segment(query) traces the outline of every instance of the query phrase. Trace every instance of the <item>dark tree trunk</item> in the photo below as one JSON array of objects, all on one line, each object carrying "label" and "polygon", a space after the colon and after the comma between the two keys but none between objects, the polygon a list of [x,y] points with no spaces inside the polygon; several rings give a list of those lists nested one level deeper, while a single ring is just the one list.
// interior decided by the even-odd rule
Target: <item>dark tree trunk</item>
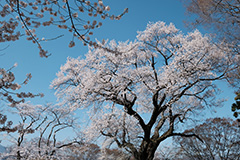
[{"label": "dark tree trunk", "polygon": [[151,140],[145,141],[145,139],[142,143],[138,152],[135,156],[135,159],[138,160],[153,160],[154,156],[154,155],[159,144],[155,142],[149,141]]}]

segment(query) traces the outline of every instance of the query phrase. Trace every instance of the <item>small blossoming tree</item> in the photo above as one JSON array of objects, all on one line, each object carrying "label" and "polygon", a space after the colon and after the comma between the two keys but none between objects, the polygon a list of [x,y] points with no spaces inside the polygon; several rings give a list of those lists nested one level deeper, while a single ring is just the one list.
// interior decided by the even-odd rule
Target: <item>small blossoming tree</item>
[{"label": "small blossoming tree", "polygon": [[[80,128],[77,123],[77,119],[69,109],[70,108],[63,108],[52,105],[33,105],[29,103],[20,103],[15,106],[11,111],[19,118],[19,122],[16,126],[16,132],[7,134],[1,133],[1,139],[8,141],[11,146],[7,148],[7,152],[1,154],[0,157],[2,159],[12,158],[13,159],[51,159],[59,159],[66,158],[65,147],[68,147],[74,144],[82,143],[81,137],[74,135],[73,131]],[[61,136],[61,140],[59,137],[59,133],[63,132],[64,130],[71,131],[72,139],[68,138],[69,134],[65,134],[65,136]]]}]

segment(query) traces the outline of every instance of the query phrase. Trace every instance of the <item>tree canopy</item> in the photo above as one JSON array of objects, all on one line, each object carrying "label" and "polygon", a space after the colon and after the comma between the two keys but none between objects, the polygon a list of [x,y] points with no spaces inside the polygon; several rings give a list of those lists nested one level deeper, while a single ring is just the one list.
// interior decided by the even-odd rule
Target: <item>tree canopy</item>
[{"label": "tree canopy", "polygon": [[[153,159],[155,151],[161,142],[170,137],[175,136],[197,136],[194,134],[184,134],[177,130],[178,122],[183,122],[196,113],[208,107],[217,106],[221,103],[215,99],[215,95],[218,89],[214,82],[218,80],[223,80],[227,78],[227,73],[236,69],[239,59],[235,57],[235,53],[224,43],[213,43],[211,37],[202,35],[198,30],[196,30],[185,35],[172,24],[168,25],[160,21],[155,23],[149,23],[144,31],[139,31],[135,41],[117,42],[113,40],[108,42],[97,42],[102,47],[98,48],[90,47],[88,52],[84,58],[68,58],[66,64],[62,66],[56,78],[52,83],[52,87],[56,89],[56,94],[60,101],[58,105],[63,105],[74,110],[78,108],[87,108],[91,121],[91,125],[85,131],[87,137],[91,139],[101,136],[106,138],[105,145],[114,143],[132,153],[136,159]],[[106,50],[110,47],[111,51]]]}]

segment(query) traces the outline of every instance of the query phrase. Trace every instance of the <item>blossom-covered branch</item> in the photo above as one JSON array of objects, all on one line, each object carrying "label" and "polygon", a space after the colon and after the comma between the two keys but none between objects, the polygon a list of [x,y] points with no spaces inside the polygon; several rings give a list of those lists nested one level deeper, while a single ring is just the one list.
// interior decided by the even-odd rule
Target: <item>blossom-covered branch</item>
[{"label": "blossom-covered branch", "polygon": [[31,41],[37,44],[40,51],[39,53],[41,57],[47,57],[50,55],[47,50],[43,49],[41,42],[47,40],[43,37],[37,36],[36,32],[40,27],[55,26],[61,29],[66,29],[71,33],[73,37],[69,44],[69,48],[75,46],[75,42],[74,38],[81,40],[84,44],[95,45],[97,44],[95,42],[91,41],[90,36],[93,35],[93,29],[101,27],[103,22],[97,21],[97,16],[99,20],[100,19],[110,18],[111,19],[119,20],[129,10],[125,9],[119,16],[111,15],[108,12],[110,11],[110,7],[105,5],[102,0],[95,1],[95,0],[88,1],[82,0],[76,0],[72,1],[64,0],[54,0],[56,1],[48,0],[36,0],[31,2],[23,0],[5,0],[0,3],[1,8],[0,15],[3,18],[0,21],[1,26],[0,27],[0,42],[13,41],[18,40],[21,35],[21,28],[25,29],[25,35],[27,36],[27,40]]}]

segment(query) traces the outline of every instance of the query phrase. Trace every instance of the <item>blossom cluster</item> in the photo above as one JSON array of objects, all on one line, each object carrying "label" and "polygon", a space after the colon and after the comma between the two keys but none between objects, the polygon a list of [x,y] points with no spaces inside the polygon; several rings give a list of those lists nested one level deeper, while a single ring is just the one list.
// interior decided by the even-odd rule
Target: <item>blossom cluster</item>
[{"label": "blossom cluster", "polygon": [[[39,96],[43,97],[45,95],[41,94],[43,93],[35,94],[28,92],[29,93],[23,92],[16,93],[13,91],[18,90],[21,88],[21,85],[15,82],[14,83],[15,77],[13,72],[11,72],[11,68],[8,70],[3,69],[5,68],[0,68],[0,96],[3,96],[4,101],[5,99],[12,105],[10,106],[14,106],[17,104],[21,104],[19,103],[25,102],[25,98],[34,98],[35,96]],[[27,78],[24,80],[23,84],[27,84],[28,82],[31,78],[31,74],[27,74]],[[13,67],[16,67],[17,64],[16,63]],[[20,99],[18,100],[15,99],[18,98]],[[15,95],[16,97],[16,98],[14,98]]]},{"label": "blossom cluster", "polygon": [[[102,19],[108,18],[113,19],[119,20],[127,11],[126,9],[120,16],[110,15],[108,12],[110,11],[110,7],[105,5],[102,0],[94,1],[76,0],[78,1],[71,2],[67,0],[59,1],[46,0],[40,1],[41,0],[36,0],[32,2],[22,0],[22,1],[11,0],[9,1],[1,1],[0,17],[3,17],[0,21],[0,42],[11,41],[19,40],[20,32],[19,26],[25,29],[27,40],[31,41],[37,44],[40,52],[39,53],[41,57],[48,57],[48,52],[43,49],[41,42],[41,38],[37,36],[34,30],[42,26],[57,26],[58,28],[70,30],[68,31],[72,33],[73,39],[75,38],[81,40],[85,45],[90,44],[91,46],[94,42],[90,41],[90,37],[94,32],[90,31],[101,26],[102,26],[102,22],[95,20],[98,16]],[[85,15],[96,18],[92,22],[89,20],[84,20]],[[71,40],[69,47],[73,47],[72,42]],[[15,16],[15,18],[12,17]]]}]

